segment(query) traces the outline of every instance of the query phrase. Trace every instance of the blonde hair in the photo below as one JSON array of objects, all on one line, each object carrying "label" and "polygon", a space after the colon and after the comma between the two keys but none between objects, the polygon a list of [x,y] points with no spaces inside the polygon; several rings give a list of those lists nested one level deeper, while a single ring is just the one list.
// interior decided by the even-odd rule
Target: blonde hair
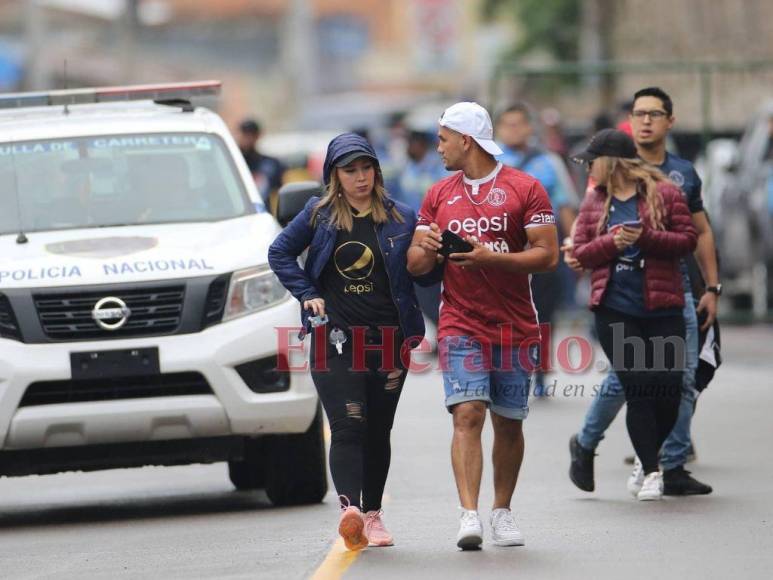
[{"label": "blonde hair", "polygon": [[[330,176],[330,181],[324,195],[312,212],[311,223],[314,224],[319,211],[326,207],[330,207],[330,222],[338,229],[343,229],[350,233],[353,227],[353,216],[352,209],[346,198],[340,181],[338,177],[337,168],[334,168]],[[374,162],[375,174],[374,187],[371,196],[371,216],[374,223],[381,224],[388,222],[390,217],[400,223],[404,223],[403,217],[395,207],[388,211],[385,204],[388,196],[383,183],[383,178],[378,164]]]},{"label": "blonde hair", "polygon": [[664,214],[664,203],[656,185],[660,182],[668,181],[667,177],[657,168],[638,158],[630,158],[606,157],[601,156],[593,161],[594,165],[599,164],[601,172],[605,177],[597,184],[606,190],[606,197],[604,211],[597,227],[597,232],[601,233],[606,226],[609,216],[613,192],[622,188],[625,182],[634,180],[637,184],[637,195],[643,195],[648,210],[649,224],[652,229],[665,230],[663,222]]}]

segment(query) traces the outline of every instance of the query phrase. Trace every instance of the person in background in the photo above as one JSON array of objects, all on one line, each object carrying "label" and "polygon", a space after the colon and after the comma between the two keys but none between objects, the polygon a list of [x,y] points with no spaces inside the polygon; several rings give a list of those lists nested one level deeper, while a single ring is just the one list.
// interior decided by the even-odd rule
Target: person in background
[{"label": "person in background", "polygon": [[564,136],[561,115],[557,109],[550,107],[541,111],[540,118],[543,128],[543,141],[547,150],[559,156],[562,160],[566,159],[568,152],[568,145]]},{"label": "person in background", "polygon": [[626,100],[619,103],[617,109],[615,127],[619,130],[629,135],[633,135],[633,131],[630,118],[630,114],[634,103],[630,100]]},{"label": "person in background", "polygon": [[529,106],[524,103],[515,103],[500,113],[497,119],[496,134],[497,141],[503,153],[496,158],[504,164],[527,173],[538,180],[547,192],[556,213],[561,232],[567,235],[577,214],[576,208],[571,202],[577,197],[574,191],[568,190],[548,152],[536,143],[534,120]]},{"label": "person in background", "polygon": [[408,205],[418,212],[421,206],[426,193],[434,183],[446,177],[448,173],[435,149],[435,137],[431,133],[412,129],[408,134],[406,149],[407,161],[399,179],[399,186],[394,196]]},{"label": "person in background", "polygon": [[[576,210],[570,196],[576,198],[576,193],[567,189],[572,186],[566,168],[560,159],[534,144],[535,134],[533,118],[529,106],[524,103],[514,103],[498,115],[496,131],[497,140],[503,152],[497,159],[506,165],[526,173],[537,179],[547,192],[552,205],[554,214],[558,219],[558,234],[561,239],[568,234],[576,216]],[[538,314],[540,324],[553,324],[556,310],[560,307],[563,301],[562,288],[566,288],[567,297],[573,298],[576,275],[560,263],[558,270],[551,272],[535,274],[531,281],[532,295]],[[534,373],[534,395],[540,397],[549,395],[542,370]]]},{"label": "person in background", "polygon": [[641,501],[662,499],[663,475],[659,467],[658,453],[676,423],[679,413],[686,356],[685,341],[685,291],[678,261],[696,248],[698,237],[682,192],[658,169],[639,158],[633,140],[623,132],[608,128],[594,136],[585,152],[578,155],[575,161],[588,164],[595,188],[587,194],[580,209],[573,240],[573,255],[584,268],[592,270],[590,307],[594,314],[598,338],[625,393],[628,432],[640,463],[641,476],[627,483],[628,490]]},{"label": "person in background", "polygon": [[251,173],[266,207],[273,211],[272,201],[283,182],[284,166],[279,160],[260,153],[258,149],[258,143],[262,133],[261,126],[256,120],[249,118],[242,121],[239,125],[236,137],[237,143]]},{"label": "person in background", "polygon": [[385,145],[386,157],[382,164],[388,166],[387,176],[384,182],[392,187],[389,191],[397,191],[399,187],[398,180],[401,172],[407,162],[407,149],[408,129],[406,125],[407,112],[403,111],[397,111],[390,115],[387,124],[387,132]]},{"label": "person in background", "polygon": [[[614,128],[614,122],[611,116],[607,112],[602,110],[594,116],[587,136],[571,147],[568,154],[570,160],[585,149],[591,137],[603,129]],[[569,169],[576,191],[586,192],[588,185],[588,174],[584,165],[570,163]],[[570,235],[566,232],[565,236]]]},{"label": "person in background", "polygon": [[[666,140],[675,121],[672,100],[661,88],[649,87],[635,93],[630,120],[638,156],[658,169],[680,188],[686,200],[697,235],[697,248],[694,255],[685,257],[680,266],[685,296],[683,314],[686,331],[687,361],[677,423],[663,445],[660,462],[663,469],[665,495],[700,495],[712,493],[712,487],[694,478],[683,468],[692,452],[691,422],[698,394],[695,385],[699,356],[698,344],[699,340],[698,314],[706,315],[701,330],[706,330],[712,325],[716,317],[721,286],[719,282],[714,237],[701,197],[701,181],[691,163],[666,151]],[[599,396],[593,399],[580,431],[570,439],[570,478],[581,490],[592,491],[594,487],[593,458],[596,449],[624,402],[623,388],[615,373],[611,371],[602,384]],[[705,283],[705,290],[701,289],[702,296],[694,296],[691,288],[704,286],[689,278],[689,264],[696,261]],[[637,489],[643,477],[641,463],[637,461],[629,480],[629,487],[632,491]],[[694,302],[699,298],[697,309]]]},{"label": "person in background", "polygon": [[[425,195],[432,185],[449,175],[435,148],[435,136],[425,131],[411,130],[408,134],[406,150],[407,162],[400,176],[394,197],[418,212],[423,202]],[[425,316],[437,327],[439,318],[440,296],[440,282],[431,286],[423,286],[416,284],[415,288],[421,309]]]}]

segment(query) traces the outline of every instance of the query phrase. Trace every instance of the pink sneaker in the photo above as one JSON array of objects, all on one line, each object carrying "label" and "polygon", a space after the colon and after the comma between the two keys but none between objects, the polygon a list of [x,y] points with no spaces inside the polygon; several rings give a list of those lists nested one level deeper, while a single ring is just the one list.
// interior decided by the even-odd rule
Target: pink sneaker
[{"label": "pink sneaker", "polygon": [[338,532],[343,539],[347,549],[355,551],[363,549],[368,546],[368,539],[364,532],[365,527],[365,523],[360,509],[354,506],[349,506],[343,510],[339,522]]},{"label": "pink sneaker", "polygon": [[381,518],[383,514],[383,509],[376,511],[370,511],[365,514],[365,534],[369,541],[369,546],[379,546],[377,547],[391,546],[394,544],[392,535],[387,531]]}]

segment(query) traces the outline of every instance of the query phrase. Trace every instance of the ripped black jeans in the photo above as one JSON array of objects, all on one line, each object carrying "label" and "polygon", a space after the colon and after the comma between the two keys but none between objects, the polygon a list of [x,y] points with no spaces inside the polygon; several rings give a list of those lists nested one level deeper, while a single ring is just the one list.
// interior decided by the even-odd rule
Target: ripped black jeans
[{"label": "ripped black jeans", "polygon": [[361,359],[353,356],[353,337],[349,331],[341,356],[329,341],[329,329],[325,329],[326,349],[323,363],[316,340],[316,334],[312,333],[310,362],[312,378],[330,424],[331,440],[329,461],[332,478],[338,494],[346,497],[350,505],[360,507],[363,512],[380,509],[391,458],[390,435],[397,406],[407,374],[400,360],[401,334],[397,333],[393,338],[394,356],[382,366],[382,352],[370,349],[383,343],[380,334],[367,333],[364,343],[367,347]]}]

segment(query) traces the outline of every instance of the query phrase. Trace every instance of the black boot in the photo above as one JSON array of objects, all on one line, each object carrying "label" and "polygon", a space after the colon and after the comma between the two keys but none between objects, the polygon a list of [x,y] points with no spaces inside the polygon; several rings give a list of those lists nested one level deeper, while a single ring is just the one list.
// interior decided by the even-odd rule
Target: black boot
[{"label": "black boot", "polygon": [[663,474],[664,486],[664,495],[678,496],[681,495],[703,495],[712,493],[712,487],[697,480],[690,475],[690,472],[681,466],[668,470],[664,470]]},{"label": "black boot", "polygon": [[577,440],[577,435],[573,435],[570,440],[569,444],[571,460],[569,475],[572,482],[580,489],[584,491],[591,492],[595,490],[594,473],[594,451],[588,450],[581,446]]}]

